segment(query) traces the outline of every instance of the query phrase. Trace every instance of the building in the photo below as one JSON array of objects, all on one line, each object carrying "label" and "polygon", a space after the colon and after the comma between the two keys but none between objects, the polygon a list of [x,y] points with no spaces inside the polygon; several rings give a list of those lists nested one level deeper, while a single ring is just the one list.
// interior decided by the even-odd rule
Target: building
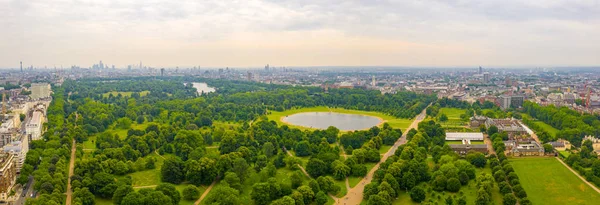
[{"label": "building", "polygon": [[30,94],[31,99],[37,99],[50,97],[50,93],[51,89],[50,85],[46,83],[34,83],[32,84],[31,85],[31,96]]},{"label": "building", "polygon": [[505,132],[510,136],[516,136],[528,134],[526,129],[522,126],[520,124],[518,120],[510,119],[494,119],[488,118],[485,123],[487,129],[488,128],[492,126],[496,126],[497,127],[499,132]]},{"label": "building", "polygon": [[488,118],[484,116],[476,115],[470,118],[470,124],[471,128],[478,128],[482,125],[485,125],[485,123]]},{"label": "building", "polygon": [[15,183],[17,174],[16,173],[16,165],[14,162],[13,155],[9,153],[5,153],[1,152],[0,155],[0,201],[6,202],[10,194],[10,192]]},{"label": "building", "polygon": [[3,151],[6,153],[12,154],[14,156],[14,160],[16,164],[16,173],[20,173],[20,171],[23,165],[29,148],[28,146],[28,142],[27,138],[24,138],[23,141],[14,141],[7,145],[3,147]]},{"label": "building", "polygon": [[524,96],[516,95],[510,97],[510,103],[509,107],[511,106],[517,108],[522,107],[524,100]]},{"label": "building", "polygon": [[[483,133],[479,133],[475,132],[476,133],[458,132],[448,132],[447,131],[445,140],[448,141],[463,141],[464,144],[470,144],[470,141],[483,141],[484,138]],[[468,142],[466,143],[464,143],[464,142]]]},{"label": "building", "polygon": [[43,113],[39,111],[34,111],[32,115],[32,117],[30,121],[26,126],[26,132],[28,136],[29,136],[31,140],[36,140],[40,138],[42,129],[43,117]]},{"label": "building", "polygon": [[7,120],[2,121],[2,125],[0,125],[0,147],[1,147],[8,144],[12,142],[15,137],[17,133],[17,129],[15,125],[13,120],[9,119],[5,119]]},{"label": "building", "polygon": [[486,144],[478,144],[474,145],[468,144],[449,144],[450,148],[456,153],[462,156],[466,156],[469,151],[474,151],[486,154],[488,153],[488,148]]},{"label": "building", "polygon": [[497,105],[503,109],[507,109],[510,108],[511,104],[511,96],[502,95],[497,98]]},{"label": "building", "polygon": [[489,73],[485,73],[484,75],[483,73],[483,78],[485,83],[489,83],[490,81],[490,74]]},{"label": "building", "polygon": [[544,156],[545,152],[544,153],[544,148],[540,144],[535,141],[532,141],[528,143],[524,143],[512,142],[515,143],[510,151],[513,157],[514,156]]}]

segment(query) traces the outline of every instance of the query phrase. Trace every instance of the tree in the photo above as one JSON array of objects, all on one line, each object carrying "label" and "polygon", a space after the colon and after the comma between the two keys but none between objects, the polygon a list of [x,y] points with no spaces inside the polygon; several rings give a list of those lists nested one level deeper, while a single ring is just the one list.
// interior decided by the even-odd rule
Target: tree
[{"label": "tree", "polygon": [[480,188],[477,192],[477,194],[475,204],[478,205],[485,205],[489,204],[490,200],[490,197],[488,193],[484,188]]},{"label": "tree", "polygon": [[189,201],[198,199],[200,195],[200,193],[197,187],[193,185],[189,185],[185,187],[182,192],[183,197],[185,200],[189,200]]},{"label": "tree", "polygon": [[450,178],[449,180],[448,178],[446,190],[450,191],[451,192],[458,192],[461,186],[461,184],[459,180],[455,178]]},{"label": "tree", "polygon": [[179,184],[183,181],[185,177],[184,172],[184,164],[182,160],[180,158],[176,157],[169,157],[165,159],[163,164],[161,168],[161,177],[163,182],[167,182],[175,184]]},{"label": "tree", "polygon": [[488,136],[492,136],[493,134],[498,133],[498,128],[494,125],[490,126],[487,130],[487,132]]},{"label": "tree", "polygon": [[300,186],[297,190],[302,196],[303,198],[303,202],[306,204],[310,204],[310,203],[313,199],[315,195],[312,189],[309,187],[305,185],[304,186]]},{"label": "tree", "polygon": [[273,143],[269,142],[265,142],[267,143],[263,144],[263,153],[267,156],[265,157],[269,158],[275,154],[276,154],[277,150],[274,146]]},{"label": "tree", "polygon": [[308,141],[302,141],[297,144],[296,143],[295,153],[296,151],[296,156],[300,157],[305,156],[307,156],[311,154],[310,151],[310,145]]},{"label": "tree", "polygon": [[135,192],[131,192],[124,197],[121,202],[121,205],[137,205],[144,204],[144,197],[143,195],[139,193],[134,191]]},{"label": "tree", "polygon": [[467,155],[466,157],[469,162],[475,166],[479,168],[484,168],[487,162],[487,159],[486,159],[484,154],[479,152],[470,151]]},{"label": "tree", "polygon": [[317,205],[323,205],[327,203],[328,199],[328,196],[323,192],[321,191],[317,193],[315,201]]},{"label": "tree", "polygon": [[553,151],[553,146],[550,144],[544,144],[543,146],[545,154],[546,153],[552,153]]},{"label": "tree", "polygon": [[426,194],[422,187],[417,186],[417,187],[412,188],[410,192],[410,196],[412,201],[419,203],[425,200]]},{"label": "tree", "polygon": [[174,205],[179,204],[180,199],[181,201],[181,196],[179,192],[174,185],[166,183],[160,183],[155,189],[156,191],[160,191],[161,192],[165,195],[169,197]]},{"label": "tree", "polygon": [[503,205],[515,205],[517,201],[515,197],[514,198],[513,194],[509,193],[507,194],[505,194],[503,198]]},{"label": "tree", "polygon": [[252,189],[251,198],[257,205],[264,205],[268,204],[271,200],[271,188],[269,184],[267,183],[258,183],[253,185]]},{"label": "tree", "polygon": [[439,121],[442,122],[447,122],[448,120],[448,118],[446,114],[442,113],[439,118]]},{"label": "tree", "polygon": [[206,198],[206,204],[210,204],[231,205],[236,205],[240,204],[239,197],[238,199],[239,193],[237,190],[226,186],[216,186],[210,193]]},{"label": "tree", "polygon": [[328,166],[326,163],[319,159],[315,158],[311,158],[308,162],[306,168],[307,173],[313,177],[317,178],[318,177],[326,174],[328,167]]},{"label": "tree", "polygon": [[125,196],[127,196],[129,193],[134,192],[134,191],[131,185],[122,185],[118,187],[113,194],[113,195],[112,199],[115,204],[119,205]]},{"label": "tree", "polygon": [[244,158],[238,158],[236,159],[235,159],[232,170],[235,174],[236,173],[242,182],[246,180],[245,179],[248,173],[249,166]]},{"label": "tree", "polygon": [[298,187],[302,185],[304,176],[303,175],[300,171],[295,171],[294,173],[293,171],[291,178],[290,177],[291,183],[292,188],[296,189]]},{"label": "tree", "polygon": [[171,198],[160,191],[152,191],[144,195],[144,204],[149,205],[177,205],[172,203],[173,202],[172,198]]},{"label": "tree", "polygon": [[241,192],[242,190],[242,186],[240,178],[238,177],[236,173],[230,172],[226,172],[225,174],[224,181],[228,183],[231,188],[233,188]]},{"label": "tree", "polygon": [[85,188],[79,188],[74,191],[73,196],[76,199],[80,200],[82,204],[83,205],[94,205],[95,203],[95,196],[91,193],[87,187],[83,187]]}]

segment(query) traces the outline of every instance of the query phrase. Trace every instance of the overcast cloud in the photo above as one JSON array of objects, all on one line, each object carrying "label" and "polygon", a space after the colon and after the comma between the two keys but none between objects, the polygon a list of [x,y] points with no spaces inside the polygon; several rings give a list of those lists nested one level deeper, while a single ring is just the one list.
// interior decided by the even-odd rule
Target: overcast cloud
[{"label": "overcast cloud", "polygon": [[20,60],[26,65],[44,67],[79,65],[86,67],[100,60],[121,67],[141,61],[150,66],[204,66],[257,67],[268,63],[279,66],[337,65],[342,66],[376,65],[395,66],[594,66],[600,65],[600,0],[431,0],[244,0],[238,1],[216,0],[75,0],[0,0],[0,67],[17,67]]}]

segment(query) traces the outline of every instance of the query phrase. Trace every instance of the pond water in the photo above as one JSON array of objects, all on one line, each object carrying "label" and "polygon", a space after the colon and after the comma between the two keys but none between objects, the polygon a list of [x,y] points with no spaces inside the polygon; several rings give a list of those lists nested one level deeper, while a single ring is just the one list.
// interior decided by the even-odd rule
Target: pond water
[{"label": "pond water", "polygon": [[210,87],[205,83],[194,82],[193,84],[192,82],[192,86],[197,89],[198,94],[207,93],[215,92],[216,91],[215,88],[211,87]]},{"label": "pond water", "polygon": [[329,112],[307,112],[290,115],[283,117],[282,121],[295,125],[319,129],[326,129],[330,126],[334,126],[341,130],[361,130],[370,128],[377,125],[383,121],[379,118],[370,116],[353,114],[348,114]]}]

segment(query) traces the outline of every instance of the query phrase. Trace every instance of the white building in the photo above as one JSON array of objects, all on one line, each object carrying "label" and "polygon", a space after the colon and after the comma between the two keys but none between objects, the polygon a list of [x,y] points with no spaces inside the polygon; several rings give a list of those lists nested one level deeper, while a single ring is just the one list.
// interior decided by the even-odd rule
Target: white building
[{"label": "white building", "polygon": [[45,98],[50,97],[50,93],[51,89],[50,85],[46,83],[33,83],[31,86],[30,91],[31,89],[31,93],[30,97],[35,100],[36,99]]},{"label": "white building", "polygon": [[445,134],[447,135],[446,136],[445,140],[448,141],[462,141],[464,145],[465,144],[471,144],[471,141],[483,141],[484,138],[483,133],[477,133],[457,132],[449,132]]},{"label": "white building", "polygon": [[16,172],[19,173],[24,163],[28,149],[28,141],[26,137],[25,138],[24,136],[23,141],[15,141],[3,147],[4,152],[12,154],[14,157],[16,165]]},{"label": "white building", "polygon": [[2,125],[0,125],[0,147],[1,147],[8,144],[12,142],[15,135],[15,128],[13,120],[9,119],[2,122]]},{"label": "white building", "polygon": [[40,138],[42,130],[43,117],[43,113],[39,111],[34,111],[32,115],[32,118],[26,126],[26,134],[30,136],[32,140],[37,140]]}]

